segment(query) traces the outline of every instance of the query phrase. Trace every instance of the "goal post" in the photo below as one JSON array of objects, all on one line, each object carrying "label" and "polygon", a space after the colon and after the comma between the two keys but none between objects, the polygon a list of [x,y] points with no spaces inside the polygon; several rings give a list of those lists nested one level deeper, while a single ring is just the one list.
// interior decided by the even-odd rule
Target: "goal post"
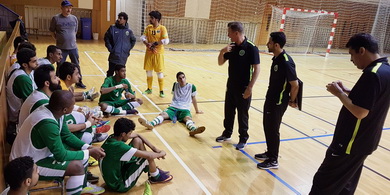
[{"label": "goal post", "polygon": [[286,46],[290,48],[291,52],[308,54],[306,53],[313,53],[324,54],[325,57],[328,57],[332,46],[337,22],[338,14],[337,12],[329,12],[322,10],[315,10],[291,8],[280,8],[272,5],[272,22],[271,26],[272,30],[277,31],[278,26],[280,31],[285,32],[287,39]]}]

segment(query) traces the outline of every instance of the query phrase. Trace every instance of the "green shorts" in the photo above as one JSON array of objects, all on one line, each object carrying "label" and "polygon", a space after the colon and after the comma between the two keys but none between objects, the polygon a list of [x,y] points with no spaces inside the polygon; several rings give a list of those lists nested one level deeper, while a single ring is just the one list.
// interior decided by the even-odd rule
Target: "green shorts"
[{"label": "green shorts", "polygon": [[177,119],[177,121],[182,122],[183,122],[183,119],[188,116],[192,118],[192,116],[190,110],[184,109],[180,109],[173,107],[169,107],[163,111],[168,114],[168,115],[171,121],[172,120],[173,120],[175,116]]},{"label": "green shorts", "polygon": [[62,180],[64,176],[66,170],[68,166],[71,161],[69,161],[59,162],[54,159],[54,157],[47,157],[36,162],[40,172],[39,173],[39,180]]},{"label": "green shorts", "polygon": [[115,101],[102,101],[103,103],[107,103],[107,104],[116,108],[122,108],[122,110],[131,110],[135,108],[135,106],[133,106],[129,100],[123,99]]}]

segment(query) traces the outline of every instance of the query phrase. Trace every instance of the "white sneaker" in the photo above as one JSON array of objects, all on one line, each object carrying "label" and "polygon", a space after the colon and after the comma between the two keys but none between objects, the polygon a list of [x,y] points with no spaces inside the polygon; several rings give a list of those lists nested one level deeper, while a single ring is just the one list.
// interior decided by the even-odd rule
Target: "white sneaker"
[{"label": "white sneaker", "polygon": [[94,136],[92,142],[93,143],[101,142],[107,139],[108,138],[108,134],[106,133],[94,133]]},{"label": "white sneaker", "polygon": [[92,183],[87,182],[87,186],[82,189],[81,194],[91,194],[96,195],[103,194],[105,191],[105,189],[99,186],[91,184]]}]

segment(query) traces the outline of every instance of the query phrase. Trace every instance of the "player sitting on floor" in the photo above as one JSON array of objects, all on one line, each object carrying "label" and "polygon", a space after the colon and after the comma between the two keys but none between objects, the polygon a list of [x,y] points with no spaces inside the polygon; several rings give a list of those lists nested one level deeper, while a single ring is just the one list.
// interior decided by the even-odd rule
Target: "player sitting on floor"
[{"label": "player sitting on floor", "polygon": [[[135,114],[139,113],[134,109],[140,106],[144,102],[140,99],[135,97],[135,92],[131,88],[130,82],[126,79],[126,67],[122,65],[115,65],[115,76],[106,77],[100,91],[102,95],[99,100],[99,104],[103,112],[111,114]],[[123,91],[126,99],[121,99]]]},{"label": "player sitting on floor", "polygon": [[196,127],[192,119],[190,108],[192,102],[197,114],[202,114],[203,112],[198,109],[196,97],[195,97],[197,92],[195,85],[186,82],[186,78],[184,72],[178,72],[176,75],[177,81],[173,85],[172,92],[173,96],[171,105],[152,121],[150,122],[143,118],[139,118],[138,120],[141,124],[149,129],[153,129],[153,127],[157,125],[162,123],[166,119],[170,119],[175,123],[177,119],[180,122],[185,122],[186,126],[189,131],[190,136],[201,133],[205,131],[205,127],[203,126]]},{"label": "player sitting on floor", "polygon": [[[154,159],[164,159],[166,153],[162,150],[158,149],[142,136],[133,132],[135,128],[135,125],[133,121],[126,118],[119,118],[114,125],[114,134],[109,137],[102,146],[106,154],[101,163],[101,172],[107,186],[118,192],[125,192],[131,189],[136,183],[142,172],[149,172],[149,181],[152,183],[162,183],[172,181],[173,176],[157,167]],[[146,151],[145,145],[149,147],[153,151]],[[129,145],[125,143],[131,138]]]}]

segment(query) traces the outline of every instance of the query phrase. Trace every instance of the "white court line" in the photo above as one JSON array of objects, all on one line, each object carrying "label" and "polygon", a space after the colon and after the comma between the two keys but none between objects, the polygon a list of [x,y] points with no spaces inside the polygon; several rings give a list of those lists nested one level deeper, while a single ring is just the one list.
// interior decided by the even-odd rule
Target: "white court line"
[{"label": "white court line", "polygon": [[[187,172],[194,180],[198,185],[206,194],[207,195],[211,195],[211,194],[201,181],[199,179],[184,162],[179,156],[173,149],[164,139],[154,128],[152,131],[154,131],[153,132],[167,148]],[[105,73],[96,63],[87,53],[87,52],[84,51],[84,52],[87,56],[95,65],[102,73],[104,76],[105,74]],[[143,95],[147,100],[161,112],[163,111],[153,102],[147,96]],[[141,95],[142,93],[142,92],[139,88],[129,81],[131,85],[133,85],[136,90],[140,92]],[[139,115],[143,118],[144,118],[142,114],[141,113],[137,114]]]}]

